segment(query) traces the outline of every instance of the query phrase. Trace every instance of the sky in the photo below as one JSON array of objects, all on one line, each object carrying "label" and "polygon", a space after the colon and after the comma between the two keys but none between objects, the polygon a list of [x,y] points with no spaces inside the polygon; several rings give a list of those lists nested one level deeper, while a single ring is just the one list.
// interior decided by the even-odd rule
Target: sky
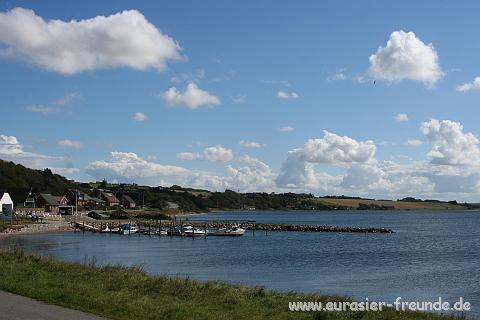
[{"label": "sky", "polygon": [[231,1],[0,1],[0,158],[37,169],[50,168],[55,172],[80,181],[107,181],[169,186],[173,184],[212,190],[279,192],[308,192],[318,195],[349,195],[394,199],[409,196],[423,198],[480,202],[479,100],[480,96],[480,44],[478,40],[480,3],[473,1],[403,1],[399,3],[371,1]]}]

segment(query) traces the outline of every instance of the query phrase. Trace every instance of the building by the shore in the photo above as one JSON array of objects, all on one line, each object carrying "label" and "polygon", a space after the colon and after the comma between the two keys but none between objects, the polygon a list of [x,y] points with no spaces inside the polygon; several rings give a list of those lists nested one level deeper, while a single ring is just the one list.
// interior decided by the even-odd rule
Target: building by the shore
[{"label": "building by the shore", "polygon": [[56,214],[64,214],[69,215],[73,214],[74,206],[68,204],[68,199],[64,196],[55,196],[50,194],[42,193],[37,197],[37,205],[45,208],[45,212]]},{"label": "building by the shore", "polygon": [[11,215],[13,211],[13,201],[9,194],[6,190],[0,190],[0,213],[3,214],[7,215]]}]

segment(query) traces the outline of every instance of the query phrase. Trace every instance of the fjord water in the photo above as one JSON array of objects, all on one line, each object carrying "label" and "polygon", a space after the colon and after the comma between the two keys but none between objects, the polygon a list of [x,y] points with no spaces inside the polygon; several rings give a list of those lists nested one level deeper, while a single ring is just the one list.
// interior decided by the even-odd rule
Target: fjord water
[{"label": "fjord water", "polygon": [[255,237],[250,230],[243,237],[235,238],[226,237],[190,238],[147,236],[125,236],[76,232],[26,235],[1,239],[3,247],[19,247],[29,252],[52,256],[66,261],[87,262],[94,260],[99,264],[142,265],[149,273],[185,276],[203,280],[216,280],[253,285],[262,285],[272,289],[291,290],[348,296],[358,299],[366,298],[391,303],[400,295],[404,301],[436,301],[440,295],[446,301],[455,302],[460,296],[473,305],[472,314],[480,315],[480,212],[360,212],[346,211],[324,212],[223,212],[188,217],[192,220],[253,220],[266,223],[288,223],[391,228],[396,232],[391,234],[288,232],[272,232],[256,231]]}]

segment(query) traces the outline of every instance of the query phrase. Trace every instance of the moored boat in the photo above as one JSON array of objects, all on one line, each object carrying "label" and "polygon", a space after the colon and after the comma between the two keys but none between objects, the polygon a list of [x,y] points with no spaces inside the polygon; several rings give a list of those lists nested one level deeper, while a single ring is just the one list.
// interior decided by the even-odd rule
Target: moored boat
[{"label": "moored boat", "polygon": [[215,231],[209,232],[208,235],[211,236],[242,236],[244,235],[246,230],[237,225],[233,225],[233,226],[225,228],[221,228]]}]

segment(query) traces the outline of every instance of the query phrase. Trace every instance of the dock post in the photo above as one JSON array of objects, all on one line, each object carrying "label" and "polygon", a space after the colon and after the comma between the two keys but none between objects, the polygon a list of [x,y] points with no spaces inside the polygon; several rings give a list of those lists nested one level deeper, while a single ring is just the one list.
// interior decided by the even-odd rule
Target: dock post
[{"label": "dock post", "polygon": [[103,228],[103,222],[101,222],[100,225],[100,234],[102,232]]},{"label": "dock post", "polygon": [[180,235],[182,239],[183,237],[183,224],[180,218]]},{"label": "dock post", "polygon": [[173,222],[171,222],[170,225],[170,239],[172,237],[173,231]]},{"label": "dock post", "polygon": [[268,236],[268,227],[269,226],[265,225],[265,236]]},{"label": "dock post", "polygon": [[84,235],[85,232],[85,221],[83,220],[82,222],[83,226],[82,229]]},{"label": "dock post", "polygon": [[255,236],[255,227],[256,227],[255,223],[253,223],[253,236]]},{"label": "dock post", "polygon": [[131,233],[131,221],[129,221],[128,228],[129,226],[128,234],[130,237]]},{"label": "dock post", "polygon": [[204,237],[206,241],[207,238],[207,225],[205,222],[204,227]]},{"label": "dock post", "polygon": [[110,230],[109,234],[111,237],[112,231],[112,224],[113,223],[109,222],[109,230]]},{"label": "dock post", "polygon": [[151,236],[151,225],[149,221],[148,230],[149,236]]}]

